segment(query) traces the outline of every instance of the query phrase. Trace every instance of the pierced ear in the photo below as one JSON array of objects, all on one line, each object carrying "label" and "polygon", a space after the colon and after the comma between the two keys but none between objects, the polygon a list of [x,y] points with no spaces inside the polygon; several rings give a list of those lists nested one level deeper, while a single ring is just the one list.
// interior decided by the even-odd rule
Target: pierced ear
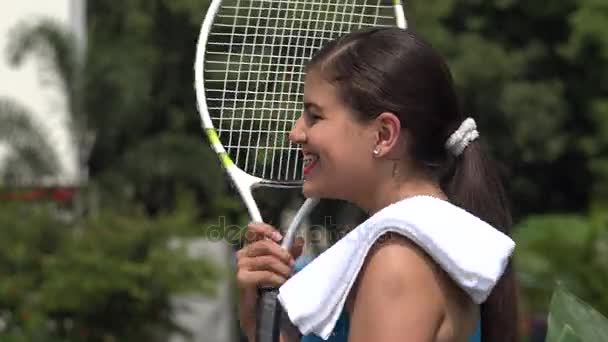
[{"label": "pierced ear", "polygon": [[379,150],[379,156],[385,155],[395,149],[401,133],[401,124],[399,118],[394,113],[388,112],[383,112],[376,118],[377,132],[376,136],[377,138],[376,146]]}]

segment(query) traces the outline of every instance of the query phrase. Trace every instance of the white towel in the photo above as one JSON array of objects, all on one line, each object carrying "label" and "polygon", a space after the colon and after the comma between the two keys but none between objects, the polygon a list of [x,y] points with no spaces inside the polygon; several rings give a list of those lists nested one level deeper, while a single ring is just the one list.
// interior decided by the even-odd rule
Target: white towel
[{"label": "white towel", "polygon": [[514,242],[507,236],[468,212],[443,200],[427,196],[415,196],[393,204],[383,209],[355,228],[280,287],[278,297],[290,320],[304,335],[315,334],[326,340],[332,332],[342,310],[349,292],[369,250],[378,237],[389,231],[404,235],[427,252],[478,305],[484,302],[503,273],[515,246]]}]

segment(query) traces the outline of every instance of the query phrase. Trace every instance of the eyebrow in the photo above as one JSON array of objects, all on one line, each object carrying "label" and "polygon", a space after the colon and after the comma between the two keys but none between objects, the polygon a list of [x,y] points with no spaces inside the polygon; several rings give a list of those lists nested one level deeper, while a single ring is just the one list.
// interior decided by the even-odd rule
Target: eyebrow
[{"label": "eyebrow", "polygon": [[305,110],[307,110],[311,109],[316,110],[322,112],[322,107],[312,102],[304,102],[304,106]]}]

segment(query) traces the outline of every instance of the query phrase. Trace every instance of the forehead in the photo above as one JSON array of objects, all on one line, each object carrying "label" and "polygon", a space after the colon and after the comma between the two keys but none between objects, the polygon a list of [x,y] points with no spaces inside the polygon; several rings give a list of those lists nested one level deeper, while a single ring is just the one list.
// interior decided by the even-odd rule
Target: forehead
[{"label": "forehead", "polygon": [[304,93],[304,102],[312,102],[321,105],[329,105],[336,104],[338,101],[336,87],[330,83],[321,76],[320,72],[312,68],[305,76]]},{"label": "forehead", "polygon": [[304,103],[308,105],[313,105],[327,118],[331,118],[333,122],[339,122],[347,125],[342,127],[345,133],[351,133],[357,131],[359,134],[361,129],[373,127],[366,122],[359,122],[351,110],[341,99],[338,95],[338,90],[333,84],[329,82],[315,69],[310,72],[308,72],[305,78],[304,93]]}]

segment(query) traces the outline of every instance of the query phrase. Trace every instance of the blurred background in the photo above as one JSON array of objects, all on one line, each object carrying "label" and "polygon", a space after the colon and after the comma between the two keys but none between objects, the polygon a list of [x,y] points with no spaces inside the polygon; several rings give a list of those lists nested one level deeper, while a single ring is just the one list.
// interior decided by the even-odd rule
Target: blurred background
[{"label": "blurred background", "polygon": [[[222,171],[201,130],[193,87],[193,65],[198,32],[209,2],[202,0],[51,0],[0,0],[0,341],[238,341],[242,338],[235,315],[234,253],[240,246],[238,233],[247,223],[246,211]],[[567,0],[547,2],[515,0],[427,0],[406,2],[406,13],[413,27],[433,43],[448,59],[466,109],[478,119],[482,134],[503,166],[515,217],[516,262],[520,286],[523,331],[528,341],[543,341],[549,300],[558,283],[604,314],[608,313],[608,81],[608,42],[608,2],[604,0]],[[365,218],[359,210],[339,201],[323,201],[308,224],[307,237],[317,242],[306,248],[307,258],[326,248],[330,240]],[[287,220],[301,199],[297,192],[260,193],[263,216],[276,226]]]}]

